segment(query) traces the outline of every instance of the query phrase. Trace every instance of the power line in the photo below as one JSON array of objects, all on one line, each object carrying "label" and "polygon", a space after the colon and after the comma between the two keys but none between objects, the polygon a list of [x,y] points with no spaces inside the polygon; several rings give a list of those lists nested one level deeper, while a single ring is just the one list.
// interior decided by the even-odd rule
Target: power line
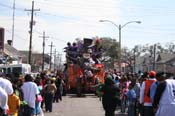
[{"label": "power line", "polygon": [[[0,6],[10,9],[13,9],[13,7],[11,7],[11,6],[0,3]],[[16,7],[15,9],[21,11],[25,11],[23,10],[25,9],[21,8]]]},{"label": "power line", "polygon": [[[59,41],[66,43],[64,42],[68,42],[62,39],[57,38],[52,36],[53,37],[49,37],[49,38]],[[36,30],[33,31],[39,34],[44,34]]]},{"label": "power line", "polygon": [[[18,35],[13,35],[23,40],[27,40],[22,37]],[[11,30],[5,29],[7,32],[11,34],[13,32],[9,31]]]},{"label": "power line", "polygon": [[13,7],[0,3],[0,6],[11,9],[13,9]]},{"label": "power line", "polygon": [[[145,7],[145,4],[131,6],[130,4],[128,5],[126,6],[128,7],[121,7],[121,5],[108,5],[109,2],[105,2],[107,3],[100,1],[102,2],[94,2],[96,1],[83,3],[77,2],[69,2],[71,1],[67,2],[63,1],[58,3],[58,5],[55,1],[54,4],[49,2],[43,2],[39,1],[39,3],[37,0],[37,3],[44,5],[45,5],[49,6],[47,5],[53,6],[57,8],[62,7],[77,8],[82,8],[82,6],[84,6],[83,9],[80,10],[82,10],[91,8],[97,8],[101,7],[105,9],[117,8],[132,9],[137,9],[152,10],[156,10],[167,9],[167,7],[166,6],[150,7]],[[112,4],[111,2],[110,4]]]},{"label": "power line", "polygon": [[[39,1],[39,3],[37,0],[37,3],[44,5],[48,5],[56,7],[56,5],[58,9],[58,5],[60,7],[67,7],[71,8],[69,7],[74,8],[82,8],[83,5],[85,9],[86,8],[95,8],[99,7],[99,6],[104,8],[107,9],[116,8],[116,5],[108,5],[109,2],[103,3],[105,2],[95,2],[97,3],[93,2],[94,3],[90,2],[88,3],[89,2],[84,3],[76,2],[78,3],[74,2],[71,3],[70,1],[69,3],[67,2],[68,3],[61,1],[63,2],[56,3],[55,1],[54,3],[48,2],[43,2]],[[112,4],[111,2],[110,4]]]}]

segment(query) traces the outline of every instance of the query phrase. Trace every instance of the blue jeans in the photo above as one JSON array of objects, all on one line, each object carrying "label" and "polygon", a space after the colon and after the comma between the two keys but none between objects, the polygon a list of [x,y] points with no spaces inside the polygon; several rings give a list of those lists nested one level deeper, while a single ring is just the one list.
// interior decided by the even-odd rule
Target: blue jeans
[{"label": "blue jeans", "polygon": [[27,105],[23,107],[25,108],[24,109],[23,116],[33,116],[34,108],[32,108]]},{"label": "blue jeans", "polygon": [[35,104],[35,108],[33,114],[36,115],[40,113],[40,102],[36,102]]}]

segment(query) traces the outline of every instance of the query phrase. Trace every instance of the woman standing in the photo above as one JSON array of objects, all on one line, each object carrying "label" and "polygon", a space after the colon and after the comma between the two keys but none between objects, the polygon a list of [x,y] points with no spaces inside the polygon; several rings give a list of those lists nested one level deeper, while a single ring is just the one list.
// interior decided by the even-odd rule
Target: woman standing
[{"label": "woman standing", "polygon": [[44,93],[45,103],[46,113],[47,111],[52,112],[52,106],[54,98],[54,95],[57,89],[54,83],[54,81],[49,79],[47,82],[46,86],[44,88]]}]

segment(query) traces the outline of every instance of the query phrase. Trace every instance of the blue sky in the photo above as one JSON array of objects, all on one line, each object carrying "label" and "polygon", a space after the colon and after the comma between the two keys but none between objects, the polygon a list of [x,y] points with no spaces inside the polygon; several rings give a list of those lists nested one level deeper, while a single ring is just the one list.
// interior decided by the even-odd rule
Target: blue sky
[{"label": "blue sky", "polygon": [[[122,47],[126,46],[127,47],[131,48],[136,45],[141,44],[151,44],[158,43],[164,44],[168,42],[174,42],[175,32],[175,10],[174,6],[175,2],[174,0],[35,0],[35,8],[40,8],[40,11],[35,13],[34,20],[36,21],[36,25],[34,26],[33,39],[33,50],[38,52],[42,52],[42,38],[39,38],[44,30],[50,38],[47,39],[46,48],[46,52],[50,51],[49,45],[53,40],[55,47],[53,48],[58,50],[59,54],[63,52],[63,48],[68,41],[73,42],[75,38],[92,37],[96,36],[103,37],[110,37],[118,39],[118,29],[113,25],[109,23],[105,22],[99,22],[101,19],[113,21],[116,25],[120,24],[122,25],[130,21],[136,21],[138,20],[142,22],[141,24],[133,23],[128,25],[122,29]],[[32,0],[16,0],[15,21],[15,29],[14,46],[18,49],[23,49],[28,50],[29,43],[29,27],[30,13],[23,10],[31,8]],[[12,10],[13,0],[0,0],[0,27],[4,27],[6,30],[6,35],[5,39],[11,39],[12,27]]]}]

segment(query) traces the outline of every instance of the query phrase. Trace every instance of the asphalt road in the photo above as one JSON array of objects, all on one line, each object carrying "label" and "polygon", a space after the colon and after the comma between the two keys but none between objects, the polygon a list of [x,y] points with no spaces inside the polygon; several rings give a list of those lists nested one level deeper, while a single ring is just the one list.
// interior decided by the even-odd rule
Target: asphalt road
[{"label": "asphalt road", "polygon": [[[95,96],[91,94],[87,94],[83,97],[77,97],[76,95],[70,94],[66,96],[64,96],[62,101],[58,103],[54,103],[53,106],[53,112],[44,112],[44,116],[104,116],[104,110],[103,110],[101,101]],[[116,116],[126,116],[126,114],[119,114],[116,110]]]}]

